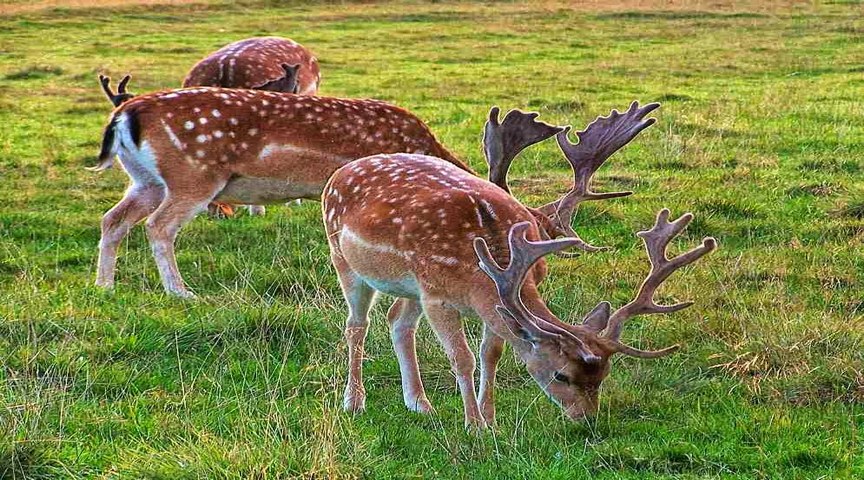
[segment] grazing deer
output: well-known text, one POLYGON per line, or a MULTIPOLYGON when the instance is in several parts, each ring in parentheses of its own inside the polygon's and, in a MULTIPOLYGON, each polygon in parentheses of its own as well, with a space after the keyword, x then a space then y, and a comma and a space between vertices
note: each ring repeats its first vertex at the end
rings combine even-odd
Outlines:
MULTIPOLYGON (((254 37, 231 43, 212 53, 200 61, 191 69, 183 83, 183 87, 205 86, 276 91, 306 95, 316 95, 321 81, 319 65, 316 57, 307 49, 293 40, 279 37, 254 37)), ((208 207, 212 215, 230 216, 233 212, 233 206, 223 202, 216 202, 208 207)), ((264 215, 266 210, 263 205, 247 205, 248 212, 252 215, 264 215)))
POLYGON ((317 58, 306 48, 290 39, 277 37, 256 37, 233 42, 212 53, 200 61, 191 69, 183 83, 183 87, 204 86, 251 89, 261 89, 306 95, 316 95, 320 86, 321 77, 317 58), (296 80, 296 87, 290 83, 279 85, 271 83, 287 77, 287 66, 292 66, 296 80))
MULTIPOLYGON (((639 314, 673 312, 690 305, 659 306, 653 302, 654 292, 670 274, 716 248, 715 239, 706 237, 701 246, 670 260, 665 256, 666 246, 693 218, 689 213, 670 223, 668 210, 661 210, 652 229, 638 234, 645 242, 652 268, 634 300, 612 313, 608 302, 602 302, 578 324, 564 323, 549 310, 536 289, 548 272, 542 256, 581 244, 578 238, 545 240, 536 216, 503 189, 445 161, 430 156, 413 154, 383 154, 357 160, 337 170, 324 189, 322 211, 332 257, 349 310, 345 331, 349 358, 349 370, 343 408, 357 413, 366 407, 362 377, 363 348, 368 326, 367 314, 375 290, 400 297, 387 314, 401 373, 404 400, 409 409, 428 413, 432 408, 424 392, 417 362, 414 336, 420 311, 425 313, 454 370, 463 401, 466 426, 481 428, 494 422, 494 375, 505 342, 511 344, 536 382, 574 421, 597 410, 599 385, 609 373, 611 355, 616 353, 652 359, 673 352, 676 346, 657 351, 642 351, 619 341, 623 323, 639 314), (483 320, 479 404, 474 384, 475 357, 467 343, 460 317, 464 313, 483 320)), ((586 179, 578 172, 590 172, 595 159, 577 154, 603 144, 614 145, 634 131, 648 127, 632 115, 613 114, 578 133, 580 143, 571 147, 565 132, 558 133, 558 141, 577 173, 574 196, 590 196, 586 179)), ((498 131, 506 138, 524 136, 524 131, 498 131)), ((492 159, 518 155, 518 149, 503 157, 500 152, 486 155, 492 159)))
POLYGON ((174 252, 174 240, 181 226, 214 200, 235 204, 254 204, 278 202, 301 198, 319 198, 327 180, 337 168, 355 159, 378 153, 412 152, 429 154, 445 159, 462 169, 469 170, 438 142, 425 124, 406 110, 379 101, 302 96, 264 91, 199 87, 165 91, 139 96, 127 101, 114 110, 105 131, 97 170, 107 168, 116 153, 131 181, 124 198, 103 216, 96 285, 113 287, 117 248, 131 227, 145 218, 148 235, 165 290, 180 296, 190 296, 177 267, 174 252))
MULTIPOLYGON (((283 64, 284 76, 274 80, 268 80, 257 87, 255 89, 271 91, 286 91, 292 93, 296 93, 297 89, 297 78, 298 66, 294 66, 283 64)), ((103 92, 112 104, 117 107, 136 96, 132 93, 126 90, 132 75, 125 75, 118 84, 116 94, 110 86, 110 77, 100 74, 99 79, 103 92)), ((103 170, 112 166, 108 165, 98 169, 103 170)))

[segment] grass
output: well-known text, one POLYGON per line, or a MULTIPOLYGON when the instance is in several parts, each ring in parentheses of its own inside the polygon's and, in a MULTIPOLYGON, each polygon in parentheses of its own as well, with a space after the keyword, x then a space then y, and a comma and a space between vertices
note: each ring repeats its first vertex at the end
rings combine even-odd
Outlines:
MULTIPOLYGON (((103 8, 94 2, 7 4, 0 8, 0 400, 0 478, 381 478, 430 476, 484 478, 859 478, 864 476, 864 454, 859 433, 864 424, 864 272, 862 63, 864 22, 858 2, 675 2, 622 0, 579 4, 533 3, 286 4, 254 1, 153 6, 118 0, 103 8), (133 73, 132 92, 177 86, 194 61, 231 40, 262 34, 287 34, 312 48, 322 60, 323 94, 381 98, 409 108, 429 123, 445 145, 483 172, 479 135, 490 105, 536 109, 546 121, 581 125, 635 99, 664 101, 657 124, 609 162, 597 177, 602 189, 634 189, 636 196, 585 206, 575 222, 584 238, 615 250, 572 260, 553 260, 543 291, 554 312, 577 319, 601 299, 623 304, 646 270, 643 254, 633 232, 648 226, 658 209, 697 215, 681 247, 713 234, 722 249, 669 281, 664 297, 697 300, 694 308, 669 316, 635 321, 626 328, 625 340, 650 348, 682 343, 683 351, 661 361, 616 360, 596 419, 569 425, 509 354, 499 376, 497 430, 476 437, 463 432, 461 404, 445 359, 427 326, 419 332, 421 367, 437 416, 423 417, 405 411, 381 305, 375 310, 368 346, 368 413, 354 418, 339 410, 347 355, 340 334, 346 312, 328 256, 317 203, 272 208, 265 218, 197 219, 184 230, 178 242, 180 268, 200 299, 184 302, 163 295, 143 232, 137 229, 123 246, 116 291, 107 294, 92 286, 101 214, 120 198, 127 178, 116 169, 97 176, 82 169, 94 163, 109 105, 98 88, 96 73, 133 73)), ((532 148, 515 164, 511 175, 518 197, 535 206, 564 190, 569 173, 552 142, 532 148)))

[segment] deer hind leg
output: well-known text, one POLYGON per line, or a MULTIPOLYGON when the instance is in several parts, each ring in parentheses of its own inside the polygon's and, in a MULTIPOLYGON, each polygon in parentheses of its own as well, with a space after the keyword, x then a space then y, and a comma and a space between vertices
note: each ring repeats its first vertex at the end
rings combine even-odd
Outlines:
POLYGON ((484 419, 489 425, 493 425, 495 420, 494 388, 497 366, 500 359, 504 351, 505 343, 503 339, 492 331, 490 327, 484 324, 483 335, 480 354, 481 368, 480 382, 479 405, 484 419))
POLYGON ((161 204, 146 222, 147 234, 165 291, 176 296, 187 298, 194 297, 194 294, 187 289, 177 266, 174 248, 175 239, 181 227, 201 211, 205 210, 208 204, 222 187, 215 184, 208 188, 199 184, 200 189, 193 191, 177 192, 169 190, 165 198, 161 204))
POLYGON ((344 396, 343 407, 345 411, 357 413, 365 410, 365 401, 366 395, 362 375, 362 363, 364 355, 364 346, 368 328, 368 312, 371 306, 374 293, 374 289, 370 287, 348 268, 342 257, 333 256, 333 262, 337 269, 341 287, 349 309, 349 313, 344 332, 346 342, 348 346, 349 366, 348 376, 344 396))
POLYGON ((254 216, 264 216, 266 212, 266 208, 262 205, 248 205, 247 208, 249 215, 254 216))
POLYGON ((103 216, 101 224, 101 233, 97 271, 96 285, 105 288, 113 287, 116 267, 117 249, 132 227, 152 213, 164 198, 164 187, 160 185, 150 185, 142 186, 133 184, 120 201, 103 216))
POLYGON ((403 398, 406 406, 410 410, 422 413, 432 413, 432 406, 427 398, 420 374, 417 360, 415 336, 419 318, 422 312, 419 301, 404 298, 400 298, 394 302, 387 314, 394 350, 398 359, 402 382, 403 398))
POLYGON ((460 317, 459 312, 436 301, 424 300, 423 307, 432 328, 443 347, 456 376, 463 402, 466 428, 471 429, 482 429, 486 427, 486 423, 480 413, 475 392, 474 375, 476 364, 475 357, 468 344, 460 317))

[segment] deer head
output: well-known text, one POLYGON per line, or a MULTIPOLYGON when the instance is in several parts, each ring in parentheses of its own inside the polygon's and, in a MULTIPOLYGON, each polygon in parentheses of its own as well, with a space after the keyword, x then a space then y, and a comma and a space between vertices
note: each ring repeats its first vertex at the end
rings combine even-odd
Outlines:
POLYGON ((119 83, 117 93, 113 92, 110 86, 110 77, 99 74, 99 80, 102 87, 103 91, 111 103, 116 107, 134 97, 135 95, 126 91, 127 85, 131 78, 131 75, 125 75, 119 83))
MULTIPOLYGON (((620 341, 621 328, 628 319, 641 314, 676 312, 692 304, 687 302, 669 306, 657 305, 653 299, 656 290, 673 272, 695 261, 716 248, 716 241, 710 237, 705 238, 700 246, 671 259, 666 256, 668 243, 679 234, 693 218, 689 213, 669 223, 669 210, 663 209, 658 213, 654 227, 636 234, 643 240, 651 266, 650 272, 641 285, 634 299, 613 313, 609 302, 601 302, 577 324, 566 324, 542 307, 542 302, 531 301, 534 309, 529 309, 523 301, 522 293, 527 273, 543 256, 574 246, 578 240, 569 238, 532 242, 525 237, 531 224, 524 222, 513 225, 508 234, 510 264, 504 269, 494 260, 484 239, 477 237, 473 243, 480 267, 495 283, 500 301, 497 311, 512 333, 524 341, 524 346, 517 348, 529 372, 542 389, 560 406, 571 419, 579 419, 596 411, 600 385, 610 372, 609 358, 618 353, 639 358, 657 358, 677 350, 677 345, 655 351, 639 350, 620 341)), ((536 291, 532 284, 530 296, 536 301, 536 291)))
POLYGON ((277 79, 268 81, 259 85, 253 86, 252 89, 289 93, 297 94, 299 90, 298 76, 298 72, 300 68, 300 64, 292 65, 284 63, 280 65, 284 72, 283 76, 277 79))

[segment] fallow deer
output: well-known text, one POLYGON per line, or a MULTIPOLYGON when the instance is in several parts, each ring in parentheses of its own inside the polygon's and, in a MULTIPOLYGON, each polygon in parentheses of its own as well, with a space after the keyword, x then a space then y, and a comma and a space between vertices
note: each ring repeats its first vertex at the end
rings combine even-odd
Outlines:
MULTIPOLYGON (((645 242, 652 268, 634 300, 611 314, 609 302, 602 302, 579 323, 571 325, 558 319, 547 307, 536 289, 548 271, 542 256, 581 244, 578 238, 544 240, 536 216, 503 189, 433 156, 410 154, 383 154, 357 160, 337 170, 322 193, 322 212, 333 262, 349 309, 345 332, 349 358, 349 370, 343 408, 355 412, 365 409, 365 392, 362 379, 362 360, 368 323, 367 314, 375 290, 400 297, 387 315, 400 368, 405 405, 420 413, 432 411, 418 371, 414 336, 419 315, 424 312, 451 362, 463 401, 466 426, 481 428, 495 421, 493 390, 496 367, 506 341, 512 345, 537 383, 574 421, 597 410, 600 383, 609 374, 610 358, 615 352, 642 358, 654 358, 673 352, 676 346, 656 351, 642 351, 619 341, 625 320, 644 313, 669 313, 683 309, 691 303, 663 306, 653 303, 654 292, 670 274, 716 248, 715 239, 706 237, 700 246, 671 260, 666 257, 666 246, 693 218, 689 213, 670 223, 668 209, 659 212, 654 228, 638 234, 645 242), (473 377, 476 361, 468 345, 460 318, 463 313, 479 317, 484 324, 481 352, 480 400, 478 404, 473 377)), ((582 163, 593 159, 571 155, 580 145, 614 144, 613 137, 627 135, 646 121, 618 114, 593 123, 586 131, 578 133, 580 143, 564 152, 577 170, 577 190, 582 163)), ((563 131, 557 136, 561 146, 570 145, 563 131)))
POLYGON ((190 296, 177 268, 174 252, 174 240, 181 226, 213 200, 236 204, 254 204, 278 202, 301 198, 318 199, 328 178, 339 167, 358 158, 378 153, 412 152, 426 153, 440 157, 462 169, 469 169, 441 145, 423 122, 406 110, 379 101, 302 96, 264 91, 199 87, 158 92, 133 98, 116 108, 105 131, 97 170, 110 164, 116 153, 132 181, 123 199, 103 217, 96 285, 113 287, 117 248, 131 227, 145 218, 148 235, 165 290, 180 296, 190 296))
MULTIPOLYGON (((212 53, 197 63, 189 72, 183 83, 183 87, 204 86, 278 91, 306 95, 317 95, 321 79, 318 61, 312 52, 291 39, 276 37, 254 37, 231 43, 212 53)), ((223 202, 217 202, 208 206, 213 215, 233 213, 233 207, 223 202)), ((266 210, 263 205, 247 205, 250 215, 264 215, 266 210)))
MULTIPOLYGON (((255 89, 271 91, 285 91, 291 93, 296 93, 297 89, 297 78, 298 66, 283 64, 284 75, 274 80, 268 80, 256 87, 255 89)), ((112 89, 110 85, 111 77, 100 74, 98 77, 103 91, 108 100, 116 107, 135 97, 135 94, 127 91, 128 84, 131 79, 131 75, 125 75, 118 84, 116 94, 112 89)), ((103 170, 111 166, 110 164, 96 170, 103 170)))
POLYGON ((286 38, 276 37, 256 37, 233 42, 212 53, 197 63, 189 72, 183 83, 183 87, 204 86, 251 89, 261 89, 306 95, 316 95, 320 86, 321 77, 318 61, 311 51, 294 41, 286 38), (280 85, 266 85, 267 82, 276 81, 286 76, 285 65, 294 66, 296 75, 296 88, 291 84, 282 85, 279 91, 280 85))

